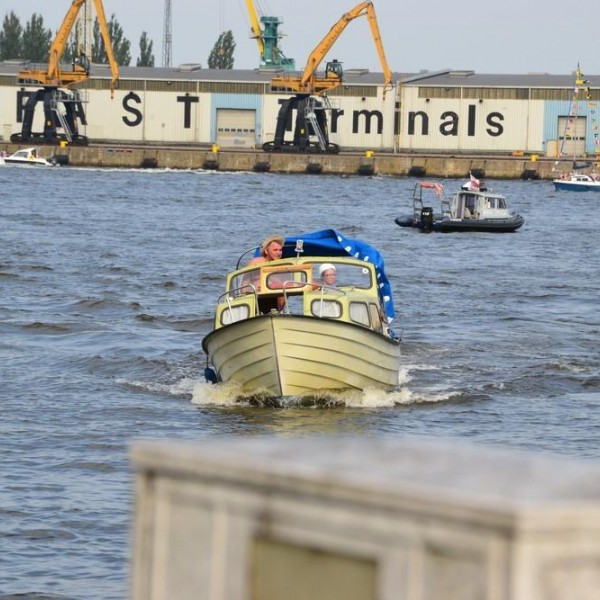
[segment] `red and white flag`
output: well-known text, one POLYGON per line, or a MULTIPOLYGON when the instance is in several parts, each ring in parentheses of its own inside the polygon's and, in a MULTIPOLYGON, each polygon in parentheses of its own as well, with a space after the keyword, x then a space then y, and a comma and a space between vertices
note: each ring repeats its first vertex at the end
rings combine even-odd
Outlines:
POLYGON ((472 173, 470 173, 470 185, 471 189, 477 189, 477 191, 480 187, 480 180, 479 180, 472 175, 472 173))

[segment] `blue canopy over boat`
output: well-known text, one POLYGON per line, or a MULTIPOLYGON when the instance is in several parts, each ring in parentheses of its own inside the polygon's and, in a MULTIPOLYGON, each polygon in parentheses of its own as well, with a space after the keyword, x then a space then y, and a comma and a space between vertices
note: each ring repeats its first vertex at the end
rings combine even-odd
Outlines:
POLYGON ((379 251, 369 244, 363 241, 347 237, 332 229, 327 229, 319 231, 307 233, 296 236, 286 236, 282 257, 292 257, 296 255, 294 251, 297 240, 302 240, 304 254, 311 256, 324 256, 328 257, 347 256, 372 263, 376 271, 378 282, 379 292, 385 307, 388 319, 390 323, 394 317, 394 307, 391 286, 384 270, 384 261, 379 251))

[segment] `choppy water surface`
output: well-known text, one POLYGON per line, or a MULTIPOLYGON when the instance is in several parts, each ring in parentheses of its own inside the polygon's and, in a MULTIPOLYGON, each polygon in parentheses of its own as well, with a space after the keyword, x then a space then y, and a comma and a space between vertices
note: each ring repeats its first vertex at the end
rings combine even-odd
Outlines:
MULTIPOLYGON (((134 438, 202 438, 257 435, 288 436, 446 436, 592 459, 600 459, 600 321, 597 301, 600 289, 599 196, 555 191, 549 182, 489 181, 527 221, 515 234, 425 234, 397 227, 394 217, 411 211, 410 199, 415 180, 407 179, 187 172, 4 168, 0 169, 0 368, 3 453, 0 477, 0 597, 116 599, 127 597, 133 483, 127 447, 134 438), (397 314, 395 329, 403 338, 403 362, 397 392, 340 396, 338 404, 281 408, 234 404, 231 390, 203 382, 205 359, 199 343, 211 327, 213 303, 223 290, 225 272, 234 266, 239 255, 270 233, 299 233, 328 227, 371 242, 382 251, 395 295, 397 314)), ((445 182, 451 191, 462 182, 445 182)))

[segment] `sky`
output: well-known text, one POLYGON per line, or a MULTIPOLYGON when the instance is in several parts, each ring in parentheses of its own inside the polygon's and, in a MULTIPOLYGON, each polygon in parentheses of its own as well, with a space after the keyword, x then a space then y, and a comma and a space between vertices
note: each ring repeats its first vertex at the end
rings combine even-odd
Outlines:
MULTIPOLYGON (((600 0, 581 0, 575 5, 553 5, 540 0, 504 0, 498 3, 487 0, 373 0, 388 64, 393 72, 412 73, 444 69, 473 70, 478 73, 526 74, 531 73, 571 74, 579 63, 585 76, 597 74, 600 85, 600 53, 598 49, 598 33, 600 21, 600 0)), ((199 63, 206 68, 209 54, 221 32, 231 30, 236 43, 234 69, 253 69, 259 66, 258 44, 250 36, 250 21, 245 0, 172 0, 172 66, 188 63, 199 63)), ((286 57, 295 59, 298 70, 302 70, 310 53, 342 15, 360 3, 354 0, 253 0, 260 15, 278 17, 284 21, 279 30, 285 34, 279 45, 286 57)), ((144 30, 153 42, 156 67, 162 65, 165 0, 102 0, 108 18, 114 13, 131 45, 132 66, 139 55, 139 39, 144 30)), ((343 63, 344 69, 366 68, 374 72, 382 72, 366 17, 360 17, 349 23, 323 62, 336 58, 343 63)), ((0 18, 14 10, 24 26, 34 12, 43 15, 45 26, 56 31, 71 4, 70 0, 0 0, 0 18)))

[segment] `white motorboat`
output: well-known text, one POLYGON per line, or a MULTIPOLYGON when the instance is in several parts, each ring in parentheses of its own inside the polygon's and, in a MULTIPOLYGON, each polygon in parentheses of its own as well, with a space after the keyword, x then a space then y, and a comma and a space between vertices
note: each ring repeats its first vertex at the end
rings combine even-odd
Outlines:
POLYGON ((341 391, 375 389, 391 391, 399 384, 400 342, 390 329, 393 310, 390 285, 383 270, 383 261, 376 249, 364 242, 347 238, 331 229, 295 237, 286 237, 281 259, 238 267, 227 275, 226 291, 217 301, 214 328, 203 340, 202 346, 207 356, 206 379, 215 382, 230 382, 237 385, 242 393, 263 394, 279 398, 312 396, 341 391), (335 281, 325 279, 325 271, 337 273, 335 281))
POLYGON ((4 163, 8 165, 44 166, 53 166, 53 163, 44 158, 39 155, 37 148, 28 148, 24 149, 20 149, 11 155, 4 157, 4 163))
POLYGON ((553 180, 554 185, 556 190, 575 191, 600 191, 600 178, 597 176, 574 172, 571 172, 553 180))

